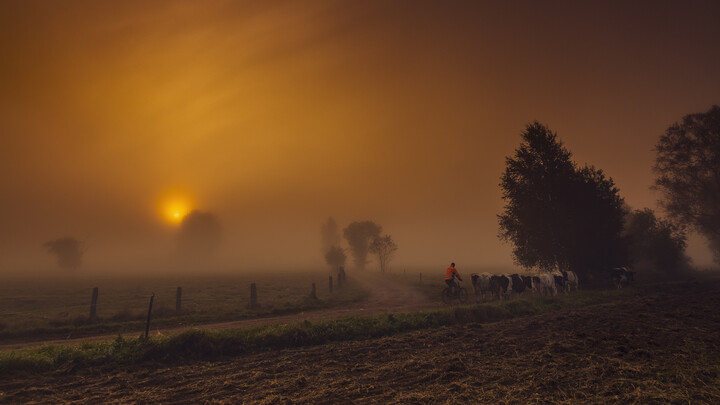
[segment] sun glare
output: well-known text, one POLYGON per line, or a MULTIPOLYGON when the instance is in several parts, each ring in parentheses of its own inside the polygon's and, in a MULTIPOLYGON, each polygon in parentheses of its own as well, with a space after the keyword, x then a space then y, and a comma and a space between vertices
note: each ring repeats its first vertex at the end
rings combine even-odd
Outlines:
POLYGON ((189 193, 166 193, 160 200, 159 208, 162 218, 167 222, 173 224, 179 224, 183 219, 194 207, 191 197, 188 197, 189 193))

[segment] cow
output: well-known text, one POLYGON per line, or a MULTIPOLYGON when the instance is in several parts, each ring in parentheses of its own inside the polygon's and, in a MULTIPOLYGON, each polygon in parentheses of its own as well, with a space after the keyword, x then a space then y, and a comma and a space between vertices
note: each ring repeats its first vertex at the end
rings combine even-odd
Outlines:
POLYGON ((634 276, 636 272, 630 270, 626 267, 618 267, 620 268, 615 268, 611 270, 611 279, 614 285, 616 285, 618 289, 622 288, 623 284, 629 285, 631 281, 634 281, 634 276))
POLYGON ((471 276, 472 283, 474 290, 475 296, 477 301, 486 300, 488 295, 491 295, 490 283, 491 275, 487 273, 478 274, 474 272, 471 276))
POLYGON ((566 293, 567 294, 565 277, 564 277, 561 272, 560 274, 553 272, 555 273, 550 273, 553 277, 556 290, 558 291, 562 291, 566 293))
POLYGON ((508 276, 511 280, 511 283, 510 290, 518 295, 520 295, 526 290, 526 286, 522 276, 521 276, 517 274, 513 274, 508 276))
POLYGON ((502 300, 504 296, 508 295, 512 288, 511 279, 504 275, 491 275, 489 286, 492 293, 493 297, 498 297, 499 300, 502 300))
POLYGON ((565 284, 566 292, 569 293, 573 291, 577 291, 578 289, 579 280, 578 277, 574 271, 562 271, 563 278, 565 284))
POLYGON ((557 289, 554 276, 548 273, 544 273, 537 277, 538 281, 536 284, 536 289, 540 295, 548 295, 553 296, 557 295, 557 289))
POLYGON ((533 293, 535 295, 541 296, 543 294, 541 290, 540 291, 541 285, 541 280, 539 276, 532 276, 531 278, 533 293))

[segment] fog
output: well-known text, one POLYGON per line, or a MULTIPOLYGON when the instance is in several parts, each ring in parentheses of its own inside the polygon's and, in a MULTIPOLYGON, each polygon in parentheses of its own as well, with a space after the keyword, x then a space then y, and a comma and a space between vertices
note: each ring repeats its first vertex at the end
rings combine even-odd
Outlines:
MULTIPOLYGON (((443 269, 453 260, 460 271, 512 267, 511 247, 499 242, 497 219, 503 204, 498 184, 506 159, 518 145, 525 124, 537 119, 556 131, 577 162, 596 165, 613 178, 630 207, 658 209, 653 184, 654 145, 666 128, 686 114, 708 110, 720 93, 719 3, 699 1, 606 2, 600 5, 569 1, 525 2, 324 1, 320 2, 188 2, 8 1, 0 17, 0 271, 1 275, 61 273, 55 258, 41 246, 48 241, 69 236, 82 240, 86 255, 76 273, 92 275, 173 273, 182 267, 177 254, 178 217, 194 209, 214 215, 222 227, 221 245, 195 272, 325 269, 320 226, 331 216, 342 229, 354 221, 372 220, 400 247, 390 269, 443 269)), ((712 259, 701 238, 692 236, 689 251, 697 266, 708 265, 712 259)))

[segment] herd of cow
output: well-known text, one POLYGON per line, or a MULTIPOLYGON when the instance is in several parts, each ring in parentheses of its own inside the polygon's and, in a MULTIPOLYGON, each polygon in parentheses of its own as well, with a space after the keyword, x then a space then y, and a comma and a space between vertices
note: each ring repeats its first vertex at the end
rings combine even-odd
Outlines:
MULTIPOLYGON (((521 275, 517 274, 505 275, 494 275, 487 273, 471 273, 472 283, 476 299, 485 301, 509 299, 515 296, 531 295, 538 296, 554 296, 560 293, 567 294, 577 290, 579 285, 579 279, 576 273, 572 271, 560 271, 535 275, 521 275)), ((611 270, 612 282, 619 288, 634 280, 634 272, 624 267, 611 270)))

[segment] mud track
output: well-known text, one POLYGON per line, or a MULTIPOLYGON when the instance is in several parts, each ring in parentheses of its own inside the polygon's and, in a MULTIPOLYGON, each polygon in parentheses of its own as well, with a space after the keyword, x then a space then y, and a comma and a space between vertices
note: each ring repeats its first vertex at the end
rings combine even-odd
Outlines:
MULTIPOLYGON (((276 324, 284 324, 300 322, 307 320, 312 321, 326 319, 336 319, 355 316, 362 316, 396 312, 408 312, 417 310, 437 308, 442 305, 439 300, 430 301, 421 293, 407 284, 401 284, 376 272, 363 272, 354 274, 349 282, 355 283, 368 292, 368 297, 359 302, 343 307, 309 311, 286 315, 242 320, 236 321, 170 328, 152 329, 153 335, 164 335, 177 334, 190 329, 241 329, 276 324)), ((0 350, 13 350, 50 344, 79 344, 85 342, 95 342, 115 339, 118 333, 76 338, 30 341, 5 344, 0 344, 0 350)))
POLYGON ((522 318, 486 325, 474 324, 413 332, 386 338, 348 342, 254 354, 220 361, 170 365, 152 364, 124 369, 86 369, 41 376, 17 377, 0 383, 0 402, 73 403, 119 402, 156 403, 466 403, 720 403, 720 282, 705 282, 697 284, 672 285, 663 290, 638 288, 637 294, 612 303, 522 318))

